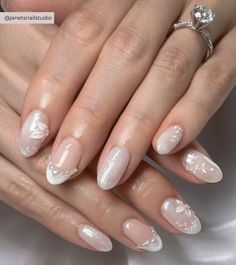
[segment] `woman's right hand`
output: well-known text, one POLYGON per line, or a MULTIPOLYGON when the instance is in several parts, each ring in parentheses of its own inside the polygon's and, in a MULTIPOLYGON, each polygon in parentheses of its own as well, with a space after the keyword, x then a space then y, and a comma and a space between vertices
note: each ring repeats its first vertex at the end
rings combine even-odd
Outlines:
MULTIPOLYGON (((92 166, 77 178, 61 186, 51 186, 44 177, 47 158, 50 152, 51 146, 45 147, 42 152, 30 159, 23 158, 19 151, 18 135, 20 126, 20 117, 23 100, 30 80, 39 66, 57 29, 56 26, 45 27, 28 25, 0 25, 0 57, 1 63, 0 78, 0 165, 1 169, 0 180, 0 196, 1 200, 44 225, 63 238, 83 247, 101 251, 109 251, 113 246, 108 236, 112 237, 131 249, 137 250, 144 249, 150 251, 159 251, 162 245, 161 239, 140 214, 139 211, 170 232, 178 233, 195 234, 201 230, 201 224, 198 218, 185 203, 181 195, 169 181, 160 173, 145 162, 143 162, 127 182, 118 187, 117 192, 127 199, 128 203, 124 202, 120 197, 111 191, 103 191, 97 186, 95 169, 96 165, 92 166)), ((170 171, 195 183, 196 179, 183 169, 180 162, 181 152, 164 158, 155 153, 150 153, 151 158, 170 171)), ((197 143, 187 147, 187 149, 194 149, 206 153, 197 143)))

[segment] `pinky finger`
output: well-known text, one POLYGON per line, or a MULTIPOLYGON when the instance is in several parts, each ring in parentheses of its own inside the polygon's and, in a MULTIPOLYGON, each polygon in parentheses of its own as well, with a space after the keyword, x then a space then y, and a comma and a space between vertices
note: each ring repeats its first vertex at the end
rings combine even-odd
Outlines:
POLYGON ((84 217, 80 213, 64 202, 43 189, 30 178, 17 168, 10 162, 0 155, 0 166, 1 170, 0 179, 0 200, 22 213, 28 216, 43 225, 50 230, 67 241, 88 249, 106 252, 112 250, 112 244, 109 238, 103 233, 98 230, 84 217))
POLYGON ((204 64, 200 68, 196 73, 188 90, 184 96, 179 100, 164 120, 158 131, 153 139, 153 148, 160 154, 168 154, 176 152, 184 148, 196 138, 214 113, 215 113, 225 100, 235 85, 236 83, 236 56, 235 58, 236 50, 235 42, 236 36, 236 28, 234 28, 219 42, 212 57, 204 64))
POLYGON ((223 174, 221 170, 217 164, 212 160, 207 152, 199 143, 195 141, 183 149, 178 152, 171 155, 164 156, 157 153, 151 148, 148 155, 155 162, 170 172, 180 177, 185 180, 194 184, 214 183, 219 181, 223 178, 223 174))

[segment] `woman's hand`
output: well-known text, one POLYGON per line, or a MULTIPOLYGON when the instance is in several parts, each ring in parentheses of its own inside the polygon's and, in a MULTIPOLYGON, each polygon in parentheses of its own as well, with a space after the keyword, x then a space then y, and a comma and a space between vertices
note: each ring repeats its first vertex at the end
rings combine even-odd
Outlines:
MULTIPOLYGON (((138 166, 152 142, 155 150, 162 154, 178 151, 191 142, 198 134, 207 121, 223 102, 235 84, 236 68, 234 40, 236 36, 235 20, 236 10, 236 1, 229 0, 223 8, 221 0, 205 1, 217 15, 215 20, 209 28, 216 46, 213 56, 201 66, 201 63, 206 53, 206 45, 199 33, 188 30, 179 30, 173 33, 167 38, 171 26, 177 19, 188 20, 195 1, 127 0, 123 1, 97 0, 89 1, 77 0, 70 3, 62 1, 55 7, 53 3, 38 2, 33 10, 38 10, 45 4, 44 8, 55 9, 60 15, 60 22, 68 15, 55 37, 39 70, 31 83, 23 109, 21 139, 21 151, 26 156, 31 156, 37 152, 43 143, 48 143, 55 135, 60 128, 53 147, 52 156, 47 171, 48 180, 52 184, 58 184, 65 181, 78 170, 78 174, 84 170, 102 147, 111 129, 113 129, 100 157, 98 167, 98 184, 103 189, 109 189, 126 180, 138 166), (72 102, 82 86, 81 92, 71 107, 72 102), (112 128, 117 120, 116 126, 112 128)), ((206 182, 218 182, 223 177, 220 169, 211 161, 197 154, 183 156, 185 169, 190 170, 189 162, 198 164, 207 161, 208 174, 198 174, 198 170, 191 170, 194 176, 206 182)), ((9 10, 17 9, 17 5, 26 8, 29 1, 12 0, 7 2, 9 10)))
MULTIPOLYGON (((110 191, 105 192, 98 188, 95 178, 96 174, 96 164, 91 165, 76 179, 58 187, 50 185, 43 176, 45 171, 47 158, 51 148, 50 144, 43 148, 39 154, 29 159, 23 158, 18 150, 19 144, 17 136, 19 132, 20 117, 23 101, 29 82, 41 63, 51 41, 57 30, 56 26, 51 27, 23 25, 13 26, 1 26, 0 27, 0 53, 1 57, 0 80, 0 164, 1 168, 0 183, 0 196, 1 200, 44 225, 49 229, 65 239, 80 246, 94 250, 103 251, 111 250, 112 244, 108 236, 112 237, 131 249, 137 250, 157 251, 161 249, 162 243, 160 238, 153 228, 146 222, 140 212, 170 232, 178 233, 195 234, 201 230, 201 224, 198 218, 185 203, 181 195, 165 177, 144 161, 133 174, 129 181, 120 186, 116 191, 118 195, 110 191), (120 198, 126 198, 127 203, 120 198)), ((163 159, 157 154, 150 153, 150 156, 171 171, 190 181, 196 182, 195 178, 182 169, 180 161, 181 152, 163 159)), ((194 148, 198 152, 208 155, 197 143, 187 147, 183 152, 190 152, 194 148)))

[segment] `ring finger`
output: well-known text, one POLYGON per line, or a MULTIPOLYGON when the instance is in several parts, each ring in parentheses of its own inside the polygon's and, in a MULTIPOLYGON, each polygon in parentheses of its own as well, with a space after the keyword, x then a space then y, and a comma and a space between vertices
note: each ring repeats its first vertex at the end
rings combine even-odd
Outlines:
MULTIPOLYGON (((108 189, 127 179, 140 162, 147 151, 154 136, 162 121, 181 96, 185 93, 193 76, 200 64, 206 52, 206 45, 199 33, 188 30, 175 31, 168 39, 159 52, 149 72, 131 100, 112 132, 104 149, 100 158, 98 168, 98 182, 103 189, 108 189), (119 161, 119 163, 112 163, 112 161, 119 161), (125 153, 130 154, 125 156, 125 153)), ((226 21, 222 22, 221 13, 216 11, 221 10, 221 3, 215 2, 211 4, 213 10, 218 14, 216 22, 212 24, 210 30, 214 40, 218 39, 222 34, 231 21, 233 14, 229 6, 229 13, 226 21)), ((193 4, 191 2, 184 11, 180 19, 186 21, 189 16, 193 4)), ((177 124, 174 128, 176 132, 176 137, 180 138, 183 132, 177 124)), ((216 180, 211 179, 211 182, 218 182, 222 177, 220 170, 214 176, 216 180)))
MULTIPOLYGON (((171 24, 179 14, 182 7, 183 1, 163 1, 149 0, 148 2, 136 1, 131 10, 106 43, 101 52, 97 62, 82 90, 79 96, 70 110, 63 123, 53 146, 51 162, 57 169, 60 174, 54 175, 48 167, 47 174, 48 181, 52 184, 59 184, 64 182, 78 169, 78 173, 84 170, 100 149, 115 121, 149 68, 157 51, 162 44, 167 34, 171 24), (174 8, 168 8, 174 4, 174 8), (62 174, 66 172, 70 174, 62 174)), ((128 151, 123 155, 128 158, 128 151)))

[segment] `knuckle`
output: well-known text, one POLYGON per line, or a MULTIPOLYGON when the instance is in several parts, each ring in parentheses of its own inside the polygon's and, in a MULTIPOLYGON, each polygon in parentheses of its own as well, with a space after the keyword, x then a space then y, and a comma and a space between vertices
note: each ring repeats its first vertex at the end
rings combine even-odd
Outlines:
POLYGON ((108 112, 104 109, 104 105, 103 102, 93 96, 84 96, 75 107, 75 113, 79 113, 79 119, 83 121, 84 122, 94 124, 92 125, 100 128, 108 124, 110 120, 110 118, 108 112))
POLYGON ((126 117, 128 123, 136 124, 140 127, 141 124, 142 126, 142 128, 148 131, 150 131, 150 127, 151 129, 155 123, 155 119, 154 115, 149 114, 154 112, 150 111, 148 111, 147 108, 139 106, 136 106, 134 109, 130 109, 129 112, 126 117))
POLYGON ((39 85, 43 88, 49 88, 47 87, 53 88, 64 87, 64 83, 62 77, 59 75, 58 75, 52 71, 49 73, 45 73, 42 78, 41 80, 40 78, 38 82, 40 83, 39 85))
POLYGON ((104 197, 100 197, 100 199, 95 202, 95 206, 101 214, 102 216, 106 216, 111 214, 110 213, 114 210, 115 201, 110 198, 104 197))
POLYGON ((29 179, 24 178, 22 175, 17 175, 12 176, 8 176, 7 180, 2 182, 0 186, 0 192, 7 201, 18 204, 18 206, 25 207, 31 205, 38 197, 38 190, 34 188, 33 182, 29 179))
POLYGON ((189 68, 190 64, 190 62, 186 52, 181 48, 175 47, 169 47, 167 48, 163 48, 158 55, 153 65, 156 69, 168 77, 176 79, 182 78, 185 75, 189 68))
POLYGON ((86 44, 91 42, 97 39, 100 34, 102 33, 104 25, 104 18, 101 12, 92 8, 91 9, 87 9, 81 10, 70 15, 68 17, 65 21, 62 26, 62 32, 64 33, 64 37, 78 44, 86 44))
POLYGON ((213 90, 217 92, 217 93, 221 92, 224 94, 228 91, 232 84, 232 79, 230 73, 228 73, 226 72, 224 67, 222 66, 216 65, 214 66, 206 66, 199 70, 198 76, 205 82, 207 87, 208 86, 210 90, 213 90))
POLYGON ((208 117, 210 116, 212 112, 209 104, 207 104, 199 99, 193 96, 188 95, 187 97, 186 95, 186 100, 185 104, 186 106, 187 104, 186 109, 195 109, 195 112, 198 113, 198 118, 204 117, 208 117))
POLYGON ((66 210, 62 205, 58 205, 54 203, 53 203, 48 207, 46 215, 48 220, 50 220, 50 222, 57 223, 61 223, 62 221, 67 219, 67 216, 68 212, 66 210))
POLYGON ((104 52, 110 56, 127 61, 132 63, 143 58, 150 50, 150 42, 148 37, 147 34, 141 32, 136 29, 129 27, 124 27, 122 28, 117 30, 111 38, 109 39, 104 48, 104 52))

